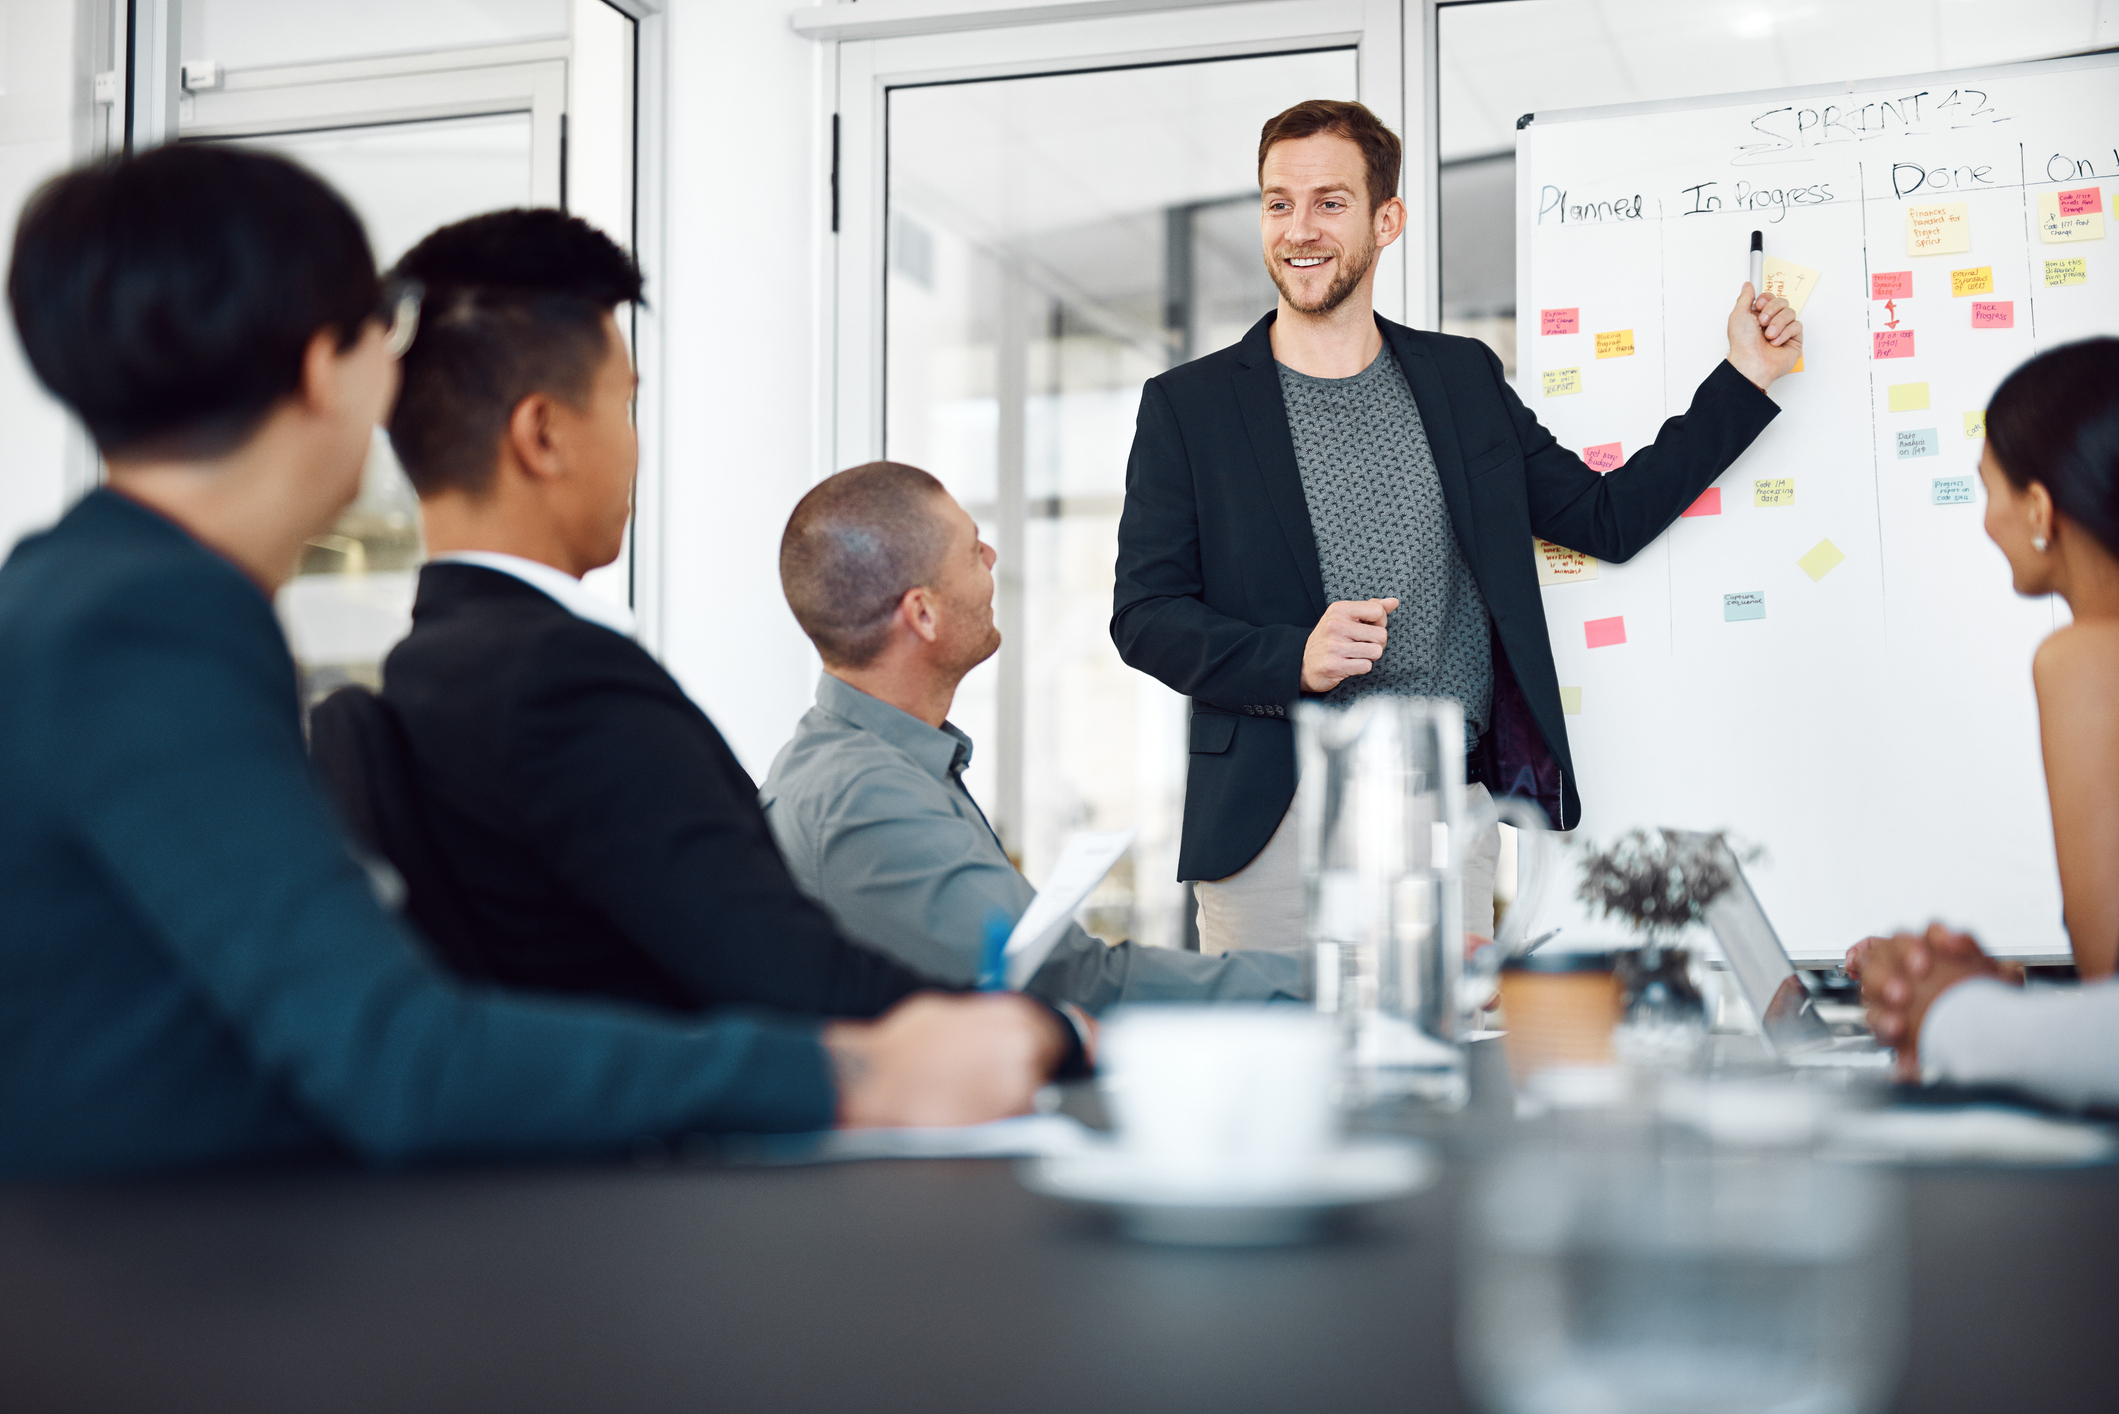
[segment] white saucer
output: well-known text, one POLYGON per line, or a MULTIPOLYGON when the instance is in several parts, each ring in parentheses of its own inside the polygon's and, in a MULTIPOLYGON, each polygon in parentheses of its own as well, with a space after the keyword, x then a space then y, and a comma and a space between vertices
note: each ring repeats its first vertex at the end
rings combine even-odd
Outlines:
POLYGON ((1181 1187, 1141 1170, 1136 1157, 1117 1144, 1101 1143, 1080 1153, 1029 1160, 1017 1166, 1024 1185, 1047 1196, 1113 1211, 1127 1234, 1146 1241, 1185 1245, 1262 1246, 1287 1244, 1310 1236, 1333 1211, 1411 1194, 1431 1184, 1440 1171, 1432 1147, 1413 1140, 1357 1138, 1323 1154, 1301 1182, 1283 1189, 1181 1187))

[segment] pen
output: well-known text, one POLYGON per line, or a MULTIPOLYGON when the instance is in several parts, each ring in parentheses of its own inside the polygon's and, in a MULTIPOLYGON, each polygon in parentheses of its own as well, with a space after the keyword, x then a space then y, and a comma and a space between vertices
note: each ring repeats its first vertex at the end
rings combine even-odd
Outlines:
POLYGON ((1750 279, 1755 296, 1763 296, 1763 231, 1755 230, 1751 233, 1750 254, 1750 279))
POLYGON ((1003 914, 996 913, 987 920, 977 984, 979 991, 995 992, 1008 990, 1005 963, 1005 950, 1012 926, 1003 914))

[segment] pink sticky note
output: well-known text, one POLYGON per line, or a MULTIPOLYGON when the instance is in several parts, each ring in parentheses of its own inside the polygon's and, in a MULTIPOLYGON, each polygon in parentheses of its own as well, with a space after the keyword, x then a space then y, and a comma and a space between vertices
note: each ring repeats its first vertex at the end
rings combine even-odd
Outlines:
POLYGON ((2067 215, 2095 213, 2101 210, 2101 187, 2090 187, 2057 193, 2058 214, 2067 215))
POLYGON ((1541 335, 1570 334, 1579 332, 1578 307, 1564 309, 1546 309, 1541 311, 1541 335))
POLYGON ((1722 512, 1721 497, 1721 488, 1713 487, 1705 491, 1694 503, 1681 513, 1681 517, 1710 516, 1719 516, 1722 512))
POLYGON ((1582 456, 1585 463, 1592 469, 1600 473, 1608 472, 1619 467, 1624 461, 1621 442, 1613 442, 1583 449, 1582 456))
POLYGON ((1902 272, 1876 273, 1872 275, 1872 300, 1878 300, 1911 298, 1913 294, 1911 271, 1902 272))
POLYGON ((1589 648, 1619 645, 1627 642, 1623 616, 1615 616, 1608 618, 1586 621, 1584 627, 1589 648))
POLYGON ((1913 357, 1915 341, 1912 329, 1874 332, 1874 358, 1879 359, 1904 358, 1913 357))
POLYGON ((1996 329, 2015 327, 2013 301, 1991 302, 1976 302, 1972 304, 1972 327, 1996 329))

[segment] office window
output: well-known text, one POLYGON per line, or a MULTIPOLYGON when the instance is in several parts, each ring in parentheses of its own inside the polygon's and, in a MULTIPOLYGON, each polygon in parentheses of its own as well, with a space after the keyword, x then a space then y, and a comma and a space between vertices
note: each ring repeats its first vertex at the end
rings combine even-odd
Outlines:
POLYGON ((1090 928, 1108 939, 1182 945, 1188 897, 1174 876, 1186 758, 1186 700, 1121 662, 1107 632, 1125 469, 1142 382, 1177 363, 1235 342, 1277 299, 1259 252, 1255 149, 1264 119, 1303 98, 1356 96, 1356 51, 1342 49, 895 88, 889 94, 884 446, 888 456, 932 470, 967 507, 997 550, 1002 653, 967 678, 951 716, 978 742, 969 781, 1012 852, 1041 878, 1073 829, 1141 825, 1140 842, 1091 904, 1090 928))
POLYGON ((1681 98, 1998 64, 2089 50, 2119 44, 2119 16, 2098 0, 1845 0, 1805 6, 1773 6, 1751 0, 1444 0, 1438 19, 1442 328, 1488 341, 1513 375, 1515 343, 1515 124, 1525 112, 1681 98))

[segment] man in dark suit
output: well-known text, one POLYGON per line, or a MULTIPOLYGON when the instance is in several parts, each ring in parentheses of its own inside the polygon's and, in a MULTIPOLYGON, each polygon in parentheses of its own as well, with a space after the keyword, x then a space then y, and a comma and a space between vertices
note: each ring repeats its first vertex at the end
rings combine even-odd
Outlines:
MULTIPOLYGON (((1409 330, 1373 313, 1375 255, 1403 231, 1399 141, 1361 104, 1312 100, 1271 119, 1260 136, 1261 244, 1280 301, 1238 344, 1151 379, 1143 391, 1120 530, 1112 634, 1124 660, 1193 698, 1180 876, 1197 882, 1202 950, 1299 947, 1304 933, 1302 890, 1290 817, 1295 771, 1289 707, 1305 696, 1341 703, 1371 691, 1456 699, 1464 707, 1473 787, 1534 798, 1558 828, 1571 828, 1581 813, 1533 561, 1532 536, 1618 562, 1651 542, 1743 451, 1778 411, 1764 391, 1801 358, 1801 329, 1784 302, 1745 288, 1729 318, 1729 357, 1703 381, 1690 409, 1619 470, 1600 477, 1555 441, 1509 389, 1497 358, 1478 341, 1409 330)), ((1491 934, 1492 840, 1467 874, 1467 929, 1491 934)))
POLYGON ((617 997, 681 1011, 741 1003, 852 1017, 872 1016, 913 991, 947 985, 844 936, 790 877, 748 776, 710 720, 632 635, 628 611, 585 590, 579 578, 621 552, 638 449, 629 414, 636 379, 612 311, 640 297, 640 277, 629 256, 596 229, 553 210, 493 212, 434 232, 405 256, 398 271, 426 288, 430 316, 407 356, 405 386, 390 423, 394 447, 420 495, 430 561, 421 572, 412 632, 386 659, 382 698, 404 729, 419 812, 479 941, 486 976, 522 987, 617 997))
POLYGON ((110 478, 47 532, 24 539, 0 570, 0 1178, 115 1173, 330 1153, 398 1163, 443 1157, 614 1154, 697 1131, 762 1132, 992 1118, 1024 1108, 1064 1044, 1048 1013, 1021 998, 915 998, 874 1024, 756 1011, 674 1021, 635 1009, 465 987, 435 971, 350 854, 305 760, 294 667, 270 602, 303 550, 354 497, 374 428, 397 390, 396 356, 418 319, 415 295, 383 296, 359 219, 328 187, 290 162, 222 145, 173 146, 62 176, 33 197, 19 224, 7 290, 24 351, 41 381, 80 416, 106 459, 110 478))

